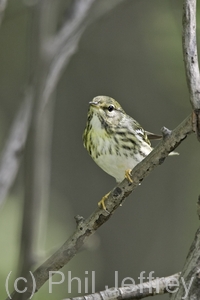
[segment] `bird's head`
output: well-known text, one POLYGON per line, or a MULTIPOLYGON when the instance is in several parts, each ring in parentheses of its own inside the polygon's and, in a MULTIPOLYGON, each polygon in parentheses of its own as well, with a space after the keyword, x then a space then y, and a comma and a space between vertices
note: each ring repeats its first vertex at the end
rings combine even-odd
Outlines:
POLYGON ((100 121, 106 122, 108 125, 112 125, 114 126, 119 124, 125 114, 125 112, 117 101, 110 97, 106 96, 97 96, 90 102, 88 103, 90 104, 89 113, 90 114, 98 117, 100 121))

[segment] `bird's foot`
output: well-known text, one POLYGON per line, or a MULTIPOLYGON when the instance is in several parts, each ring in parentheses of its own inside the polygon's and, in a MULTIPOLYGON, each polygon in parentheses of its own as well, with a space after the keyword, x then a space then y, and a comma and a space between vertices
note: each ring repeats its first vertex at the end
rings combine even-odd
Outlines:
POLYGON ((133 183, 133 180, 131 178, 132 173, 130 172, 133 170, 129 169, 125 171, 125 178, 131 183, 133 183))
POLYGON ((98 203, 99 208, 103 208, 106 212, 107 210, 106 209, 105 202, 107 199, 110 193, 110 192, 106 194, 98 203))

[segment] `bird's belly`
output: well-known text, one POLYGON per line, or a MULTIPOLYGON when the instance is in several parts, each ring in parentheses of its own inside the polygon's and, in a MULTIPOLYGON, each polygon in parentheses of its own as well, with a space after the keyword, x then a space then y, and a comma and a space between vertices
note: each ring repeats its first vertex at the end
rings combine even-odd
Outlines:
POLYGON ((117 182, 121 182, 125 177, 125 173, 128 169, 132 169, 150 153, 153 149, 146 143, 141 143, 140 149, 134 147, 131 143, 125 144, 128 149, 123 148, 123 143, 121 146, 120 141, 117 144, 114 138, 110 138, 105 135, 105 131, 99 129, 98 134, 93 132, 91 132, 92 145, 90 154, 99 167, 100 167, 107 173, 115 178, 117 182))
POLYGON ((127 157, 123 155, 104 154, 95 159, 95 162, 107 173, 115 178, 117 182, 121 182, 125 177, 125 171, 129 169, 133 169, 142 159, 145 159, 140 154, 136 155, 133 156, 135 157, 127 157))

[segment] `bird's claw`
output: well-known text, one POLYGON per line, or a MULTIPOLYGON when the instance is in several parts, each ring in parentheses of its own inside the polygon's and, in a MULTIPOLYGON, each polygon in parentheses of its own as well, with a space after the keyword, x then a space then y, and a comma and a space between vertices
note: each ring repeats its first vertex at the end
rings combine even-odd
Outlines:
POLYGON ((125 178, 131 183, 133 183, 133 181, 131 177, 132 173, 130 172, 133 170, 129 169, 125 171, 125 178))
POLYGON ((106 209, 105 202, 107 199, 110 193, 110 192, 106 194, 98 203, 99 208, 103 208, 106 212, 107 210, 106 209))

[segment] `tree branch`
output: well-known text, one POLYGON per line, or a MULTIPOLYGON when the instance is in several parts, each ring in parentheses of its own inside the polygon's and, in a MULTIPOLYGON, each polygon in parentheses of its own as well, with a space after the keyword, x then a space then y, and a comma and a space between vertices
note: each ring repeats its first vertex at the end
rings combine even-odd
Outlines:
MULTIPOLYGON (((82 246, 85 241, 101 226, 106 222, 125 199, 142 181, 146 177, 159 165, 163 163, 168 154, 176 148, 192 131, 192 116, 190 115, 174 130, 161 141, 149 155, 132 170, 132 177, 133 183, 130 184, 126 179, 115 187, 111 192, 106 203, 107 211, 98 208, 94 213, 85 220, 79 218, 77 224, 77 228, 70 238, 48 259, 33 273, 35 279, 36 287, 35 292, 39 290, 44 283, 49 279, 49 272, 59 270, 70 261, 82 246)), ((32 293, 33 287, 33 283, 30 283, 23 299, 28 299, 32 293)))
MULTIPOLYGON (((183 11, 183 52, 187 79, 190 96, 190 100, 193 107, 195 114, 195 118, 193 114, 193 122, 195 120, 194 128, 197 134, 198 139, 200 140, 200 78, 199 71, 197 50, 196 41, 196 0, 184 0, 183 11)), ((182 279, 184 279, 184 286, 182 280, 180 282, 180 287, 177 293, 172 296, 171 300, 176 300, 183 299, 185 292, 185 285, 187 286, 189 291, 186 299, 200 299, 199 281, 200 277, 199 275, 200 265, 200 227, 196 233, 195 238, 189 251, 181 276, 182 279)), ((199 206, 197 209, 199 215, 199 206)))
POLYGON ((183 19, 182 17, 183 29, 182 41, 183 49, 183 54, 185 66, 186 76, 190 97, 190 101, 195 113, 195 122, 194 127, 197 134, 198 139, 200 140, 200 76, 198 60, 197 44, 196 37, 196 0, 184 0, 183 9, 183 19))
POLYGON ((0 0, 0 25, 1 25, 4 15, 5 10, 7 5, 7 0, 0 0))
MULTIPOLYGON (((163 162, 170 152, 174 150, 192 131, 192 117, 190 114, 175 130, 164 136, 163 141, 140 163, 133 169, 131 177, 134 183, 129 183, 126 179, 112 190, 106 202, 107 211, 98 208, 92 215, 85 220, 82 220, 77 223, 77 229, 67 241, 48 259, 33 273, 36 285, 34 292, 40 289, 43 284, 49 279, 49 271, 55 271, 59 270, 70 261, 88 238, 102 225, 108 220, 119 206, 125 199, 142 181, 146 177, 155 169, 155 167, 163 163, 163 162)), ((81 36, 86 27, 82 22, 78 25, 64 44, 62 41, 63 48, 58 47, 60 52, 54 57, 52 57, 52 61, 48 60, 49 66, 46 70, 45 75, 48 74, 47 79, 45 84, 40 86, 36 94, 39 95, 38 99, 42 99, 44 105, 46 105, 55 88, 64 67, 69 60, 71 56, 75 51, 81 36)), ((28 277, 28 287, 26 291, 23 295, 23 300, 28 299, 32 293, 33 288, 33 284, 28 277)), ((35 185, 33 184, 30 191, 31 204, 35 198, 37 201, 35 185)), ((16 294, 14 291, 11 298, 17 299, 16 294)), ((34 159, 32 157, 32 168, 34 169, 33 165, 34 159)), ((87 3, 92 3, 93 1, 88 0, 87 3)), ((39 119, 42 114, 40 109, 39 119)), ((33 142, 33 145, 37 139, 36 137, 33 142)), ((37 173, 33 172, 32 176, 37 173)), ((87 12, 84 17, 84 19, 87 15, 87 12)), ((33 131, 36 129, 33 126, 33 131)), ((45 76, 43 78, 44 81, 45 76)))
POLYGON ((44 53, 51 61, 49 68, 49 72, 46 81, 43 94, 43 106, 41 111, 43 111, 49 100, 48 100, 51 95, 55 89, 60 78, 63 72, 70 60, 72 56, 76 51, 81 37, 82 37, 83 33, 89 24, 107 12, 120 3, 125 0, 110 0, 109 3, 101 1, 101 5, 97 0, 77 0, 72 2, 71 13, 71 17, 68 19, 66 21, 58 33, 47 41, 46 46, 44 49, 44 53), (95 2, 95 6, 91 15, 91 9, 95 2), (98 9, 94 9, 97 5, 98 9))
MULTIPOLYGON (((31 69, 30 79, 34 93, 32 114, 32 118, 24 156, 25 181, 25 187, 23 213, 21 236, 20 257, 18 271, 18 276, 31 280, 30 272, 40 256, 42 245, 44 244, 46 231, 46 222, 48 210, 48 202, 50 190, 49 186, 50 184, 51 152, 52 122, 53 101, 49 101, 49 104, 41 115, 42 93, 48 71, 49 63, 42 55, 42 49, 50 30, 52 30, 52 26, 48 26, 48 20, 50 23, 52 14, 52 6, 47 7, 49 0, 40 0, 30 7, 31 17, 31 21, 30 39, 31 49, 30 53, 31 69)), ((12 297, 13 300, 21 300, 26 299, 26 295, 16 292, 12 297)), ((22 280, 19 284, 21 291, 25 288, 26 283, 22 280)))
POLYGON ((152 296, 161 295, 165 294, 166 293, 173 293, 173 291, 177 289, 177 285, 179 277, 180 277, 180 273, 179 273, 166 277, 161 278, 157 278, 148 282, 143 283, 135 285, 130 285, 123 287, 118 288, 116 287, 104 290, 97 293, 79 297, 67 298, 63 300, 109 300, 124 299, 128 300, 141 299, 152 296))
MULTIPOLYGON (((80 0, 72 1, 72 6, 76 2, 74 13, 74 18, 66 22, 70 34, 68 39, 64 39, 58 48, 57 52, 51 56, 45 55, 49 53, 44 51, 46 43, 56 26, 56 23, 52 24, 52 17, 55 18, 55 8, 57 4, 54 0, 41 0, 30 6, 32 18, 31 45, 31 53, 30 72, 34 80, 31 80, 34 88, 34 96, 33 115, 28 142, 27 143, 25 159, 26 177, 24 208, 20 255, 21 253, 20 266, 21 271, 20 275, 27 279, 29 284, 31 277, 29 273, 36 261, 37 254, 35 245, 38 239, 38 232, 42 231, 37 229, 39 224, 34 220, 40 220, 41 212, 48 210, 43 208, 47 205, 46 201, 49 197, 50 159, 52 119, 54 93, 62 72, 72 55, 75 51, 81 36, 88 22, 82 23, 87 17, 88 12, 91 5, 95 0, 80 0)), ((28 293, 22 294, 16 292, 12 294, 12 299, 26 299, 28 293)), ((24 289, 25 282, 21 281, 20 289, 24 289)), ((116 0, 114 5, 123 0, 116 0)), ((44 224, 44 213, 41 218, 44 224)))
POLYGON ((55 36, 54 38, 50 39, 47 45, 46 49, 47 53, 50 53, 52 57, 54 57, 63 50, 63 48, 71 37, 73 37, 76 32, 81 28, 86 18, 86 16, 88 20, 89 9, 90 11, 92 4, 97 0, 74 0, 71 4, 71 5, 69 9, 70 10, 67 15, 67 18, 65 22, 60 30, 55 36))
POLYGON ((10 189, 14 181, 20 165, 21 159, 25 144, 30 123, 31 116, 32 102, 33 98, 32 93, 29 88, 26 93, 25 98, 20 108, 14 121, 10 131, 9 136, 2 152, 0 159, 0 206, 3 204, 10 189))
POLYGON ((185 286, 187 286, 188 292, 187 298, 183 298, 186 299, 200 299, 200 291, 199 287, 200 275, 200 228, 196 231, 195 237, 188 254, 187 257, 183 270, 181 273, 181 279, 179 283, 179 288, 177 292, 177 293, 172 295, 171 300, 178 300, 182 299, 185 295, 186 291, 185 290, 185 286))

